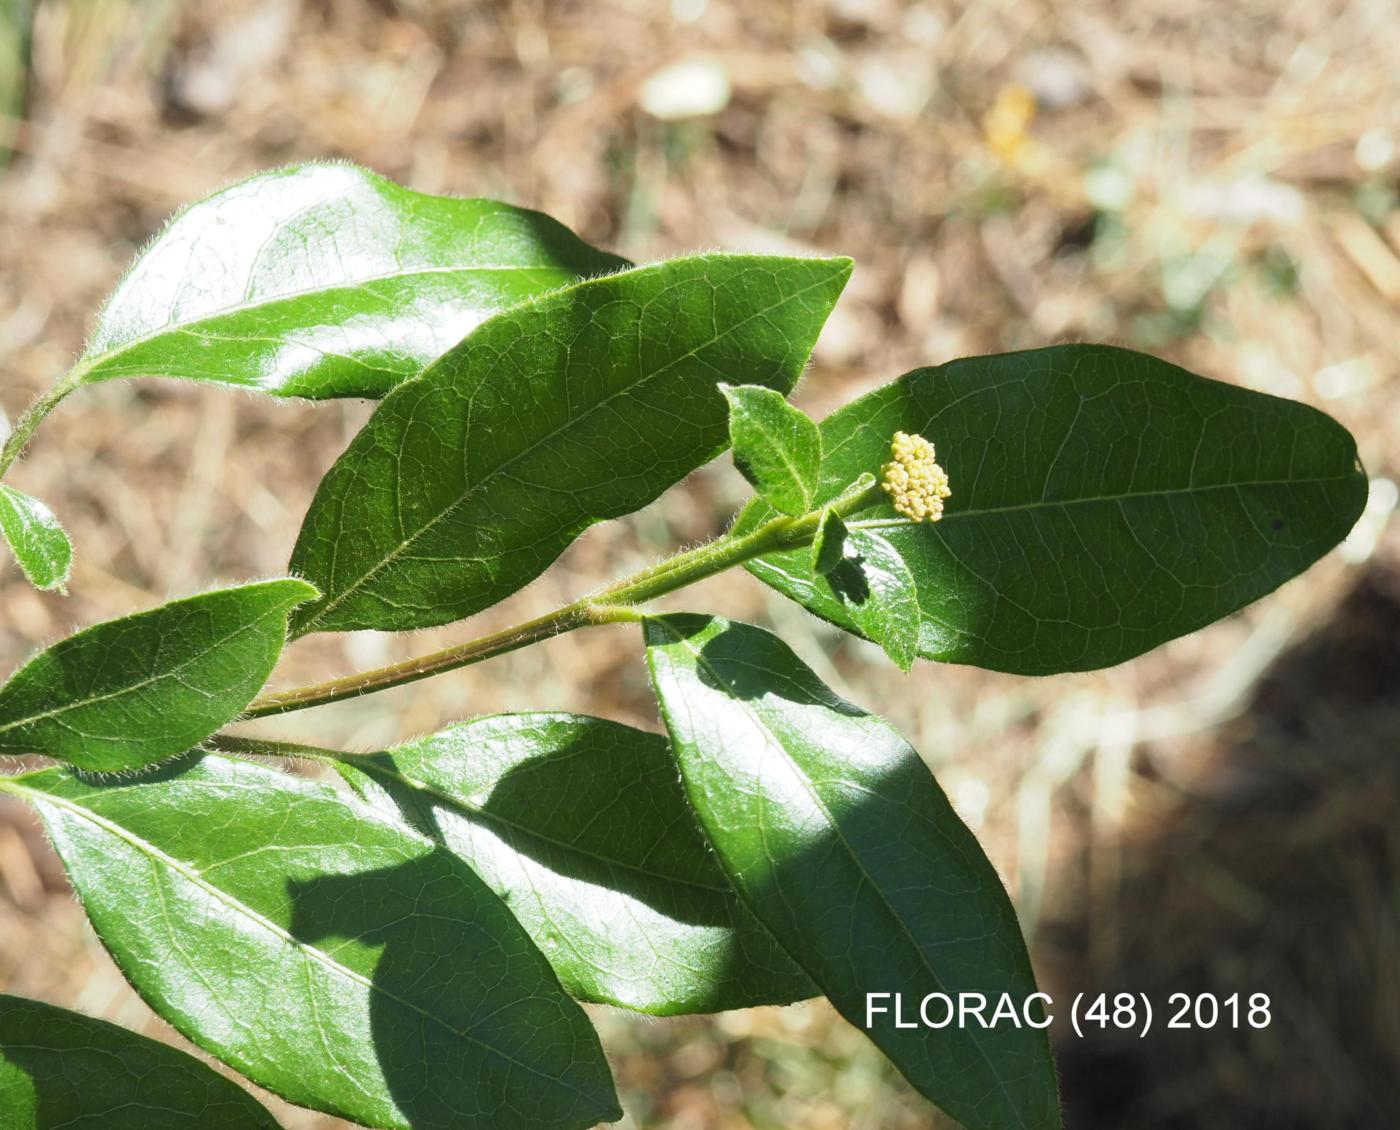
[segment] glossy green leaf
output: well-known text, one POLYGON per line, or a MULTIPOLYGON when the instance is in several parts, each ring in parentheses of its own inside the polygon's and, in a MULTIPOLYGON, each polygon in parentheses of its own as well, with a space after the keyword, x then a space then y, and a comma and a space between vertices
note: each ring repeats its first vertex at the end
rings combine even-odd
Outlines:
POLYGON ((520 714, 479 718, 379 754, 347 756, 344 764, 374 783, 368 790, 377 802, 462 858, 501 897, 544 952, 572 996, 664 1015, 783 1003, 815 994, 813 986, 739 902, 694 821, 663 737, 597 718, 563 714, 520 714))
POLYGON ((498 898, 454 855, 329 788, 244 762, 212 757, 178 763, 102 788, 55 768, 4 783, 37 808, 94 928, 128 979, 154 1009, 190 1039, 257 1082, 292 1101, 372 1126, 427 1130, 569 1130, 620 1117, 606 1062, 587 1017, 562 989, 545 959, 498 898))
POLYGON ((311 163, 258 174, 181 211, 139 257, 104 309, 78 370, 84 382, 139 376, 179 377, 247 387, 286 397, 380 396, 457 343, 484 319, 525 299, 628 264, 584 243, 556 221, 537 213, 490 201, 424 195, 351 165, 311 163))
POLYGON ((410 629, 452 622, 497 602, 532 580, 589 525, 641 508, 725 447, 727 411, 717 384, 732 379, 788 391, 795 384, 819 330, 849 274, 850 261, 703 254, 576 285, 499 315, 385 400, 321 483, 296 546, 290 570, 315 582, 325 595, 294 618, 294 630, 410 629))
POLYGON ((39 589, 65 591, 71 570, 72 545, 62 526, 47 505, 6 485, 0 484, 0 530, 27 578, 39 589))
POLYGON ((841 607, 844 614, 863 636, 880 645, 901 670, 909 672, 916 657, 921 618, 916 582, 908 564, 887 540, 873 529, 848 529, 842 545, 842 559, 824 573, 819 573, 817 581, 841 607))
MULTIPOLYGON (((918 652, 925 657, 1027 674, 1091 669, 1115 664, 1210 623, 1263 596, 1310 565, 1346 535, 1364 506, 1368 486, 1351 436, 1335 421, 1308 406, 1200 378, 1149 356, 1107 346, 1072 345, 960 361, 912 372, 838 411, 821 424, 825 452, 820 501, 828 499, 860 472, 876 470, 887 460, 893 432, 921 433, 933 442, 953 488, 943 519, 933 524, 912 524, 881 503, 847 519, 848 528, 877 530, 905 558, 916 580, 922 617, 918 652)), ((750 571, 824 618, 854 629, 853 616, 817 580, 806 551, 776 554, 749 564, 750 571)), ((758 503, 741 516, 740 532, 760 523, 769 511, 758 503)))
POLYGON ((687 793, 722 865, 742 897, 845 1017, 866 1032, 918 1089, 971 1130, 1048 1130, 1059 1125, 1056 1079, 1045 1032, 1003 1022, 993 1027, 898 1028, 890 1011, 866 1027, 868 993, 902 993, 906 1025, 928 994, 981 993, 994 1002, 1006 992, 1018 1009, 1036 987, 1015 915, 1000 879, 913 749, 887 724, 835 696, 780 640, 761 629, 706 616, 674 615, 647 619, 648 661, 687 793))
POLYGON ((277 1130, 276 1120, 249 1094, 195 1058, 176 1049, 101 1020, 39 1002, 10 996, 0 996, 0 1125, 9 1130, 55 1130, 85 1127, 95 1130, 277 1130))
POLYGON ((821 437, 816 423, 789 403, 781 393, 764 387, 722 385, 721 389, 729 403, 729 431, 735 465, 763 499, 776 509, 791 516, 800 516, 812 509, 821 466, 821 437))
POLYGON ((39 653, 0 687, 0 753, 39 753, 63 759, 89 771, 119 771, 137 768, 187 751, 238 715, 261 689, 286 643, 288 615, 293 607, 317 595, 313 587, 299 580, 281 579, 208 592, 86 629, 39 653))

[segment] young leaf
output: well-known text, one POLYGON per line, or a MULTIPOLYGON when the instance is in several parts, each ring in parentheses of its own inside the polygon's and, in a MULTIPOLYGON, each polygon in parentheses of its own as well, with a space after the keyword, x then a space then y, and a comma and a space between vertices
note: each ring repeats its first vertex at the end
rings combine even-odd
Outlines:
POLYGON ((780 640, 761 629, 706 616, 674 615, 647 619, 648 664, 689 798, 725 870, 741 896, 849 1021, 861 1027, 919 1090, 971 1130, 1048 1130, 1059 1125, 1056 1077, 1045 1032, 1003 1022, 994 1027, 896 1027, 890 1014, 868 1016, 867 993, 901 993, 906 1023, 929 994, 981 993, 994 1002, 1005 992, 1018 1008, 1036 988, 1014 911, 995 872, 912 748, 890 726, 836 697, 780 640))
POLYGON ((901 670, 909 672, 916 657, 921 616, 915 579, 904 559, 885 538, 873 530, 858 528, 847 531, 843 546, 844 558, 820 576, 822 582, 861 634, 879 645, 901 670))
POLYGON ((429 841, 376 818, 372 811, 329 788, 244 762, 213 757, 179 762, 105 788, 53 768, 2 783, 37 808, 97 933, 139 993, 184 1035, 260 1084, 294 1102, 376 1127, 569 1130, 620 1117, 606 1062, 585 1014, 563 991, 548 964, 497 897, 457 858, 429 841))
POLYGON ((249 1094, 201 1062, 177 1049, 100 1020, 36 1001, 0 995, 0 1124, 11 1130, 42 1130, 54 1127, 90 1126, 117 1130, 278 1130, 275 1119, 249 1094))
POLYGON ((811 547, 811 569, 817 576, 825 576, 838 567, 845 559, 845 541, 848 535, 848 531, 839 515, 832 510, 827 510, 823 514, 811 547))
POLYGON ((849 273, 850 261, 703 254, 575 285, 499 315, 385 400, 321 483, 298 539, 290 570, 315 582, 325 595, 296 615, 293 630, 409 629, 449 623, 496 603, 533 579, 589 525, 639 509, 725 447, 726 405, 716 388, 723 377, 788 391, 795 384, 815 339, 849 273))
POLYGON ((88 628, 39 653, 0 687, 0 753, 39 753, 63 759, 82 769, 112 772, 137 768, 188 750, 239 714, 261 689, 285 645, 290 609, 316 595, 314 587, 295 579, 281 579, 208 592, 88 628))
POLYGON ((729 432, 736 466, 764 500, 777 510, 792 516, 802 516, 811 509, 818 483, 822 453, 820 432, 815 422, 788 403, 782 394, 765 387, 720 385, 729 403, 729 432))
MULTIPOLYGON (((953 486, 944 517, 935 523, 912 523, 881 503, 846 519, 849 528, 877 530, 907 562, 917 586, 922 619, 918 649, 924 657, 1028 674, 1094 669, 1123 661, 1238 610, 1302 571, 1345 536, 1364 507, 1368 484, 1352 438, 1336 421, 1305 405, 1203 379, 1154 358, 1110 346, 1068 345, 1021 353, 967 359, 909 373, 830 416, 821 426, 825 453, 819 505, 860 472, 881 468, 896 430, 922 434, 934 442, 953 486)), ((859 631, 853 615, 817 578, 805 550, 763 557, 748 566, 754 574, 824 618, 859 631)), ((739 520, 740 533, 761 522, 769 510, 757 502, 739 520)))
POLYGON ((462 858, 505 902, 546 955, 571 996, 662 1015, 713 1011, 787 1002, 813 995, 813 986, 739 901, 694 822, 663 737, 600 719, 568 714, 522 714, 479 718, 372 756, 349 755, 339 764, 369 781, 373 800, 462 858))
POLYGON ((490 315, 546 291, 625 267, 626 261, 594 249, 543 214, 498 203, 421 194, 350 165, 311 163, 258 174, 181 211, 140 256, 105 307, 78 370, 84 382, 139 376, 179 377, 253 388, 280 396, 309 397, 380 396, 452 346, 490 315))
POLYGON ((71 569, 72 545, 60 522, 45 504, 6 485, 0 484, 0 530, 27 578, 39 589, 65 591, 71 569))

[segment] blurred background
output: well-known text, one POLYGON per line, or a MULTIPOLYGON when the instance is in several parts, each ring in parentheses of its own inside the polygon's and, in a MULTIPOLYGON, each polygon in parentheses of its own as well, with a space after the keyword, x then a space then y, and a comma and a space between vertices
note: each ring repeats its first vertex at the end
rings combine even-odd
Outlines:
MULTIPOLYGON (((851 253, 859 264, 796 399, 818 416, 915 365, 1066 340, 1103 340, 1148 350, 1212 377, 1319 405, 1356 433, 1373 482, 1370 506, 1349 542, 1301 579, 1232 619, 1118 669, 1039 681, 923 663, 905 679, 868 646, 831 631, 750 580, 729 578, 675 600, 774 625, 838 691, 883 714, 911 736, 1003 874, 1020 910, 1043 986, 1061 1000, 1082 991, 1270 993, 1271 1028, 1074 1037, 1056 1026, 1068 1125, 1089 1128, 1361 1128, 1400 1126, 1400 520, 1394 520, 1400 417, 1400 8, 1398 0, 764 0, 498 0, 223 0, 0 0, 0 402, 11 418, 73 360, 100 300, 172 209, 259 168, 314 157, 347 157, 424 191, 491 196, 549 211, 593 242, 640 260, 706 247, 851 253)), ((280 572, 317 479, 369 413, 364 403, 280 404, 229 391, 147 381, 97 386, 65 402, 11 478, 58 511, 78 546, 70 598, 34 593, 11 563, 0 565, 0 667, 77 627, 222 581, 280 572)), ((661 1022, 595 1009, 633 1130, 910 1130, 947 1125, 828 1007, 812 1005, 661 1022)), ((635 633, 610 627, 366 700, 289 716, 274 728, 287 737, 366 749, 481 712, 537 708, 586 710, 656 729, 635 633)), ((385 662, 538 614, 669 550, 719 533, 746 490, 724 459, 637 516, 588 532, 547 576, 473 625, 405 636, 315 637, 297 645, 277 678, 286 685, 385 662)), ((85 924, 40 833, 23 809, 0 800, 0 989, 59 1002, 180 1043, 129 991, 85 924)), ((273 1103, 290 1128, 343 1125, 273 1103)))

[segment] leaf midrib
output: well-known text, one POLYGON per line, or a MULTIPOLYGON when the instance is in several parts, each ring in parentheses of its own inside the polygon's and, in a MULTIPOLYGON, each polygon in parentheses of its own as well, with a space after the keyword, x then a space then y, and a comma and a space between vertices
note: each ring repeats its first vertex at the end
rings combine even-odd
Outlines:
MULTIPOLYGON (((732 693, 729 682, 700 651, 662 619, 665 630, 693 656, 697 665, 706 669, 734 702, 769 739, 788 764, 840 842, 847 855, 857 868, 862 878, 871 888, 896 922, 914 950, 919 960, 940 990, 944 989, 942 978, 929 962, 928 957, 898 910, 890 903, 881 886, 869 872, 860 856, 851 845, 810 778, 792 758, 781 741, 761 716, 742 699, 732 693)), ((994 1061, 982 1044, 980 1033, 968 1027, 969 1043, 975 1047, 989 1069, 1010 1109, 1015 1111, 1022 1130, 1029 1130, 994 1061)), ((789 949, 789 956, 802 965, 789 949)), ((807 969, 815 981, 818 975, 807 969)), ((781 945, 781 940, 775 932, 774 937, 781 945)))
MULTIPOLYGON (((17 562, 28 579, 39 588, 49 589, 60 587, 67 582, 71 568, 71 556, 66 570, 52 582, 43 584, 36 578, 28 563, 20 555, 21 550, 38 556, 51 573, 56 571, 62 559, 61 546, 66 538, 53 515, 42 502, 7 485, 0 483, 0 505, 4 505, 5 513, 18 523, 15 539, 10 538, 8 529, 0 530, 6 540, 12 541, 11 547, 17 562), (53 527, 47 527, 34 516, 40 507, 55 521, 53 527), (55 534, 60 538, 59 548, 52 543, 55 534), (17 539, 21 544, 14 544, 17 539)), ((9 526, 9 518, 0 514, 0 528, 9 526)))
POLYGON ((787 446, 773 429, 768 428, 768 421, 762 418, 756 413, 750 413, 750 418, 767 440, 787 471, 792 485, 802 498, 805 510, 812 509, 812 492, 808 486, 808 482, 790 456, 787 446))
POLYGON ((569 281, 587 281, 568 269, 557 265, 491 265, 476 266, 416 268, 412 270, 375 275, 330 286, 310 287, 272 296, 258 301, 234 304, 203 313, 188 321, 173 321, 121 342, 101 353, 83 356, 78 363, 84 374, 100 370, 122 356, 164 336, 179 334, 188 335, 197 332, 197 327, 231 316, 260 311, 312 297, 329 296, 345 291, 353 292, 378 283, 437 275, 539 272, 556 272, 569 281))
POLYGON ((649 879, 690 887, 704 892, 723 896, 731 893, 731 889, 709 885, 699 881, 647 870, 642 866, 596 853, 571 843, 559 839, 485 809, 476 807, 436 787, 404 774, 391 772, 367 760, 363 765, 356 762, 350 762, 360 771, 383 780, 401 783, 442 803, 449 808, 460 811, 467 819, 480 818, 484 823, 500 827, 605 865, 622 869, 649 879))
MULTIPOLYGON (((395 547, 352 583, 322 605, 295 632, 299 636, 309 633, 335 609, 353 596, 459 508, 463 506, 496 478, 543 446, 604 408, 617 398, 632 395, 653 381, 672 372, 677 366, 735 333, 744 326, 798 300, 809 293, 829 285, 830 279, 822 279, 789 293, 771 304, 755 311, 660 367, 592 403, 579 416, 570 415, 562 424, 536 439, 514 455, 497 465, 395 547)), ((427 367, 415 381, 422 381, 441 361, 427 367)), ((393 404, 388 398, 384 404, 393 404)))
POLYGON ((202 874, 159 849, 154 845, 90 809, 58 794, 37 790, 23 784, 22 779, 12 779, 4 783, 4 788, 26 795, 37 805, 47 801, 67 810, 165 866, 230 910, 243 916, 294 949, 305 953, 329 969, 381 996, 435 1023, 449 1033, 489 1052, 502 1060, 535 1076, 557 1083, 581 1098, 592 1099, 586 1092, 556 1076, 516 1059, 500 1049, 467 1032, 454 1028, 447 1020, 384 988, 372 979, 338 962, 328 952, 297 938, 288 931, 221 888, 207 881, 202 874))
POLYGON ((924 525, 944 525, 959 518, 974 517, 1059 508, 1105 502, 1116 503, 1147 498, 1197 494, 1220 490, 1238 490, 1250 487, 1299 486, 1327 484, 1350 480, 1354 473, 1349 472, 1337 476, 1259 480, 1211 484, 1052 500, 1043 499, 1027 503, 996 507, 949 510, 936 523, 920 523, 904 518, 875 518, 859 520, 845 520, 848 528, 878 529, 883 528, 900 528, 924 525))
MULTIPOLYGON (((124 696, 137 693, 153 685, 178 676, 216 650, 250 630, 258 627, 269 618, 284 613, 287 606, 279 604, 252 619, 239 624, 235 629, 176 666, 110 692, 72 701, 42 713, 32 714, 11 722, 0 724, 0 733, 52 719, 74 710, 82 709, 124 696)), ((11 686, 30 668, 26 664, 5 687, 11 686)), ((44 652, 34 660, 42 659, 44 652)))

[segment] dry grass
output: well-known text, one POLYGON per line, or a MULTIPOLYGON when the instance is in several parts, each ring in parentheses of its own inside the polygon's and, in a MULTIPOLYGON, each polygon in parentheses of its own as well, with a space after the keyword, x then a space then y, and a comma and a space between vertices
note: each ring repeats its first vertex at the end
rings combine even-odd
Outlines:
MULTIPOLYGON (((66 366, 121 268, 173 207, 258 168, 310 156, 343 155, 425 190, 497 196, 548 210, 595 241, 638 259, 704 246, 853 252, 860 266, 820 345, 800 401, 818 415, 906 368, 965 354, 1086 337, 1146 348, 1212 376, 1318 404, 1356 432, 1372 475, 1392 482, 1400 443, 1400 5, 1391 0, 896 3, 892 0, 598 2, 48 0, 37 11, 28 108, 0 183, 0 396, 11 414, 66 366), (717 114, 664 122, 639 105, 647 78, 686 58, 724 71, 731 93, 717 114)), ((916 740, 1010 882, 1051 990, 1271 991, 1279 1020, 1267 1035, 1164 1033, 1132 1046, 1101 1037, 1060 1046, 1075 1124, 1090 1127, 1375 1127, 1400 1124, 1400 848, 1394 751, 1400 735, 1400 541, 1385 484, 1351 548, 1243 615, 1116 670, 1035 682, 926 664, 901 681, 877 658, 751 584, 723 583, 684 599, 775 624, 833 685, 891 718, 916 740)), ((206 584, 279 571, 315 482, 366 414, 363 405, 274 405, 230 392, 147 383, 98 387, 62 407, 14 478, 63 514, 80 552, 71 599, 34 595, 11 569, 0 589, 0 653, 7 664, 70 628, 206 584)), ((665 1024, 602 1016, 632 1125, 678 1130, 936 1126, 936 1121, 852 1031, 810 1006, 665 1024)), ((533 707, 587 709, 654 727, 634 638, 609 628, 366 701, 287 718, 279 732, 366 747, 476 712, 533 707)), ((0 808, 0 985, 161 1033, 85 930, 52 859, 22 812, 0 808)), ((586 535, 553 573, 481 620, 483 630, 549 607, 670 548, 717 533, 743 492, 731 470, 717 465, 644 514, 586 535)), ((306 641, 287 662, 287 681, 374 664, 462 635, 456 630, 306 641)), ((289 1126, 334 1124, 293 1114, 289 1126)))

